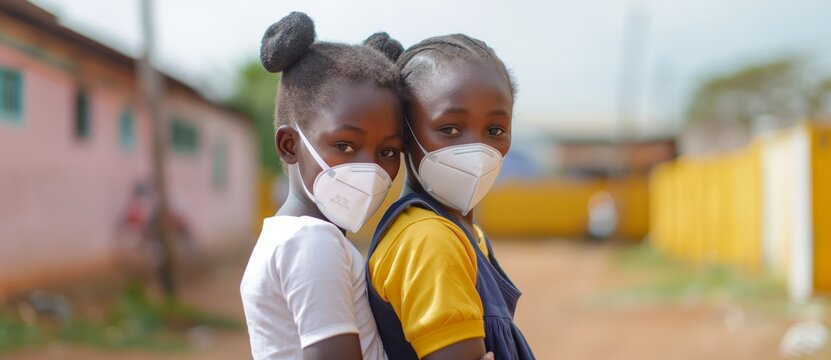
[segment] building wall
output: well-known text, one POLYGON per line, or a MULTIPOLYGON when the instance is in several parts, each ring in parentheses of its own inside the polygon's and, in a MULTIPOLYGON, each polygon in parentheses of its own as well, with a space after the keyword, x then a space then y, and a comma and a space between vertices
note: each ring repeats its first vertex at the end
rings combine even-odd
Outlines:
POLYGON ((186 154, 171 152, 171 158, 167 168, 170 193, 173 202, 180 198, 180 205, 186 214, 194 214, 187 217, 193 228, 195 238, 203 240, 211 248, 222 248, 222 243, 230 238, 241 240, 239 234, 246 234, 251 232, 256 210, 255 198, 256 178, 256 155, 253 144, 255 140, 248 123, 201 105, 190 100, 185 96, 173 96, 170 105, 173 117, 182 117, 199 124, 200 138, 199 151, 194 154, 186 154), (223 186, 217 186, 212 179, 215 152, 218 147, 225 147, 227 151, 227 183, 223 186))
MULTIPOLYGON (((69 277, 112 266, 115 245, 130 196, 136 183, 151 179, 150 128, 149 119, 137 101, 135 80, 131 68, 73 50, 71 45, 53 41, 50 37, 0 14, 0 69, 9 69, 23 74, 23 119, 16 121, 0 119, 0 293, 55 278, 69 277), (75 121, 76 96, 79 88, 85 89, 90 103, 90 136, 84 140, 76 136, 75 121), (127 108, 134 109, 133 146, 124 146, 119 139, 119 119, 127 108)), ((185 117, 198 128, 199 145, 195 153, 183 154, 172 151, 167 163, 169 191, 191 226, 194 239, 207 250, 217 251, 249 237, 253 220, 256 164, 251 128, 246 121, 182 89, 172 89, 167 97, 167 115, 185 117), (227 153, 226 186, 217 186, 211 181, 217 145, 225 148, 227 153)))
POLYGON ((553 161, 557 163, 557 167, 564 172, 571 173, 586 171, 597 173, 606 173, 617 170, 640 171, 647 171, 659 163, 676 158, 674 140, 655 140, 649 141, 619 144, 611 142, 578 142, 558 143, 552 147, 553 161))

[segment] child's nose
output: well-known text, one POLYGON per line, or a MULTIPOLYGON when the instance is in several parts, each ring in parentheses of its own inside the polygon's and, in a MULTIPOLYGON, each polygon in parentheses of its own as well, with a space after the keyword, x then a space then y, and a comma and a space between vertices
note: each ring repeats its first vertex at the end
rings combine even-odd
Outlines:
POLYGON ((477 132, 468 132, 464 138, 464 144, 481 143, 485 142, 485 138, 484 134, 477 132))
POLYGON ((374 151, 361 151, 357 157, 355 158, 356 162, 369 163, 374 163, 375 161, 374 151))

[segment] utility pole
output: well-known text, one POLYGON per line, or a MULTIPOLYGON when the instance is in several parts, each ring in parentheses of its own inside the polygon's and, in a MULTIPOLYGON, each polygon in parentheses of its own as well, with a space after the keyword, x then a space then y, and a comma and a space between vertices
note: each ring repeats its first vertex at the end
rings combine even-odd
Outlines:
POLYGON ((639 5, 633 5, 628 14, 624 26, 621 59, 621 69, 619 82, 618 105, 618 133, 616 138, 622 143, 631 137, 635 118, 640 115, 639 104, 642 85, 645 55, 645 43, 649 19, 645 11, 639 5))
MULTIPOLYGON (((630 153, 626 150, 627 142, 633 139, 635 120, 641 113, 638 111, 642 84, 642 74, 645 57, 645 43, 648 25, 648 14, 637 4, 631 6, 624 25, 621 59, 621 68, 619 83, 617 124, 616 133, 613 137, 614 147, 614 160, 610 168, 611 173, 610 191, 618 211, 618 219, 622 219, 628 216, 625 211, 631 174, 628 168, 630 153)), ((622 237, 620 227, 616 231, 618 239, 622 237)), ((618 225, 625 222, 619 220, 618 225)))
POLYGON ((159 242, 161 253, 161 263, 157 269, 160 283, 168 301, 176 298, 175 273, 175 251, 169 223, 167 194, 165 170, 167 127, 164 121, 164 111, 162 102, 164 91, 164 85, 159 73, 154 70, 152 63, 155 47, 152 0, 141 0, 141 19, 144 44, 143 55, 137 60, 139 81, 139 90, 151 120, 152 146, 153 186, 156 196, 154 216, 153 215, 154 240, 159 242))

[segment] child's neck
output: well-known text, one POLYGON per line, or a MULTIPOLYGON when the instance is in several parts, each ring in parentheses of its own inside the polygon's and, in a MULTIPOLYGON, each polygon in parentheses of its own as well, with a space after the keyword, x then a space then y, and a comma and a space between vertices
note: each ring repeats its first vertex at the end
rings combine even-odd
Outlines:
POLYGON ((280 216, 307 216, 316 218, 325 221, 329 221, 320 211, 316 205, 311 201, 305 193, 299 180, 289 174, 289 189, 286 201, 281 205, 276 214, 280 216))

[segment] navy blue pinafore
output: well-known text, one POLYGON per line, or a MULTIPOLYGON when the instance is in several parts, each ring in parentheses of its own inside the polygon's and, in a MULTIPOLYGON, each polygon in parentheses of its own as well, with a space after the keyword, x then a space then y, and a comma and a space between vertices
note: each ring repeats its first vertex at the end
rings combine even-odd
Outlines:
MULTIPOLYGON (((521 294, 503 271, 496 260, 489 241, 486 241, 489 253, 489 258, 482 253, 473 235, 433 199, 423 194, 411 193, 396 201, 387 211, 380 222, 369 247, 367 259, 371 257, 389 226, 399 214, 411 206, 417 206, 430 210, 451 221, 464 231, 477 256, 477 272, 476 289, 482 302, 484 312, 485 344, 487 351, 493 352, 497 360, 520 360, 535 359, 525 338, 513 322, 513 317, 517 302, 521 294)), ((417 354, 404 335, 401 323, 392 306, 381 298, 372 285, 368 264, 366 274, 369 301, 385 351, 389 359, 394 360, 418 359, 417 354)))

